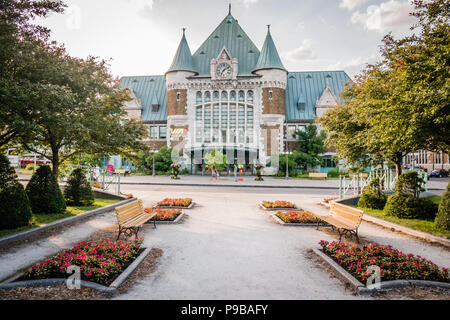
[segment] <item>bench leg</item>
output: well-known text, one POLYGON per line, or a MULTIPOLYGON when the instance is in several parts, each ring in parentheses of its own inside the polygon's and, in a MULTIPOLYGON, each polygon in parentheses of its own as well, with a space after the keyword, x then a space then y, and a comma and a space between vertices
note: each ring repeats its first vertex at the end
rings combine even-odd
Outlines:
POLYGON ((358 245, 360 242, 360 240, 358 235, 358 231, 356 229, 355 232, 355 237, 357 241, 358 245))
POLYGON ((158 228, 156 226, 156 219, 152 222, 154 222, 154 229, 158 228))
POLYGON ((119 230, 117 239, 116 240, 117 242, 120 238, 120 234, 121 236, 122 230, 120 226, 119 225, 119 230))
POLYGON ((339 228, 337 230, 339 234, 339 242, 340 244, 342 239, 343 233, 344 231, 339 228))
POLYGON ((140 227, 136 227, 134 228, 135 232, 135 238, 138 238, 138 233, 140 229, 140 227))

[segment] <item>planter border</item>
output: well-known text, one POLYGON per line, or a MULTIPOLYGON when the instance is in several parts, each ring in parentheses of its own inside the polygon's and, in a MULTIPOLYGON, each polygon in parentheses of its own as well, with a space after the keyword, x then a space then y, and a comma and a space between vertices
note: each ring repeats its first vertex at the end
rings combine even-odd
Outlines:
MULTIPOLYGON (((178 224, 180 221, 185 215, 185 214, 183 211, 175 220, 171 221, 155 221, 157 225, 158 224, 178 224)), ((145 224, 152 224, 155 222, 150 220, 145 224)))
MULTIPOLYGON (((317 223, 287 223, 285 222, 276 215, 276 213, 271 213, 271 215, 270 215, 273 220, 283 226, 287 226, 304 227, 317 227, 317 223)), ((320 224, 318 225, 323 227, 327 226, 331 226, 328 224, 320 224)))
POLYGON ((191 203, 188 207, 174 206, 153 206, 152 209, 191 209, 193 206, 194 208, 195 202, 191 202, 191 203))
POLYGON ((450 283, 441 282, 424 280, 396 280, 384 281, 380 282, 380 288, 369 289, 345 269, 336 262, 330 257, 326 254, 318 249, 312 248, 313 252, 325 262, 338 274, 343 278, 361 295, 376 293, 377 292, 412 286, 422 287, 441 288, 445 289, 450 290, 450 283))
MULTIPOLYGON (((84 280, 80 280, 81 288, 89 288, 94 289, 102 293, 106 293, 111 294, 115 293, 117 290, 148 255, 152 248, 147 248, 108 286, 102 285, 97 283, 84 280)), ((10 290, 17 288, 43 287, 60 285, 66 283, 67 279, 62 278, 34 280, 14 282, 12 282, 21 277, 23 273, 15 276, 0 284, 0 289, 10 290)))
POLYGON ((265 207, 261 204, 259 204, 259 207, 265 211, 303 211, 302 209, 295 207, 297 208, 267 208, 265 207))
POLYGON ((126 198, 125 200, 103 207, 83 213, 70 217, 58 220, 43 226, 34 228, 24 231, 20 232, 0 238, 0 247, 10 243, 16 241, 22 240, 46 230, 50 230, 57 227, 70 224, 86 218, 91 216, 101 214, 110 211, 115 208, 136 200, 138 198, 126 198))

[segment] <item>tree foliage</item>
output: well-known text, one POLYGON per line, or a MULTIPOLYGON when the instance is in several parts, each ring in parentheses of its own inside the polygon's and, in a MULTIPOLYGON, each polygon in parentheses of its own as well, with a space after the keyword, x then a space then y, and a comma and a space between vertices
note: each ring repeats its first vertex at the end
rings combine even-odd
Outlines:
POLYGON ((327 150, 325 147, 324 142, 326 138, 326 134, 324 131, 320 132, 319 131, 316 125, 311 124, 307 126, 306 125, 305 130, 297 130, 295 134, 296 134, 298 142, 297 152, 293 152, 293 160, 296 164, 297 167, 304 168, 308 166, 314 166, 321 165, 323 160, 319 154, 326 152, 327 150))
POLYGON ((347 85, 342 95, 343 104, 326 113, 319 121, 328 132, 328 145, 335 147, 339 158, 346 159, 348 164, 364 166, 379 164, 386 160, 393 161, 400 176, 402 160, 405 155, 416 150, 441 150, 448 152, 450 144, 450 112, 448 102, 450 98, 450 84, 448 80, 450 56, 450 47, 449 2, 444 0, 425 2, 416 0, 414 14, 418 19, 415 34, 396 40, 389 34, 384 37, 381 48, 382 60, 374 65, 370 65, 355 79, 354 83, 347 85))
POLYGON ((205 161, 205 165, 208 170, 212 170, 214 166, 218 171, 222 171, 225 170, 226 166, 226 161, 227 157, 226 156, 222 151, 217 149, 218 148, 215 148, 208 153, 204 155, 205 161))
POLYGON ((450 182, 448 183, 446 191, 442 197, 441 201, 439 205, 438 212, 436 216, 435 223, 437 227, 446 230, 450 230, 450 182))

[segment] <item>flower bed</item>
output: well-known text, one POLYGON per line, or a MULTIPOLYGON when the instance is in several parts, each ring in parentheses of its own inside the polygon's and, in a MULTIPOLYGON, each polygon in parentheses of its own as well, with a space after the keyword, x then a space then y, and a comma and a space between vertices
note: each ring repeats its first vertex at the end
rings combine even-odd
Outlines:
POLYGON ((276 216, 286 223, 291 223, 310 224, 325 223, 324 221, 318 218, 313 214, 311 212, 303 211, 289 211, 285 212, 281 211, 276 212, 276 216))
POLYGON ((150 220, 151 221, 175 221, 182 212, 182 210, 180 209, 161 209, 157 208, 151 209, 153 208, 149 208, 145 209, 145 211, 150 214, 157 213, 155 217, 150 220))
POLYGON ((191 198, 187 198, 171 199, 167 198, 157 203, 157 206, 160 207, 188 207, 191 205, 192 201, 192 199, 191 198))
POLYGON ((286 201, 280 201, 278 200, 274 202, 268 201, 263 201, 262 205, 266 208, 271 209, 281 209, 290 208, 295 209, 296 207, 296 205, 290 202, 286 201))
POLYGON ((107 240, 92 242, 81 242, 71 249, 63 251, 51 257, 46 258, 39 263, 26 270, 23 276, 17 281, 59 278, 67 278, 69 275, 66 270, 73 265, 80 267, 81 275, 81 280, 95 282, 104 285, 110 285, 139 255, 144 250, 141 248, 142 240, 136 239, 135 241, 129 242, 118 241, 114 242, 107 240))
POLYGON ((329 256, 360 281, 364 283, 370 275, 366 270, 370 266, 374 265, 380 267, 381 281, 396 280, 423 280, 443 282, 450 282, 448 270, 445 268, 441 269, 431 261, 425 259, 420 256, 415 256, 411 254, 406 255, 400 251, 389 246, 373 244, 373 243, 361 246, 351 246, 347 243, 328 242, 323 240, 318 243, 322 246, 323 252, 329 256))

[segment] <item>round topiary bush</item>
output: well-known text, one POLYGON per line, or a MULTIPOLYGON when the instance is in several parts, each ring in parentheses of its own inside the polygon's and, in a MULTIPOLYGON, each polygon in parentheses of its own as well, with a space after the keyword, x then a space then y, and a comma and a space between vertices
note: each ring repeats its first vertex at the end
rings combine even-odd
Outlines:
POLYGON ((435 222, 436 227, 446 230, 450 230, 450 181, 449 183, 446 190, 446 191, 442 197, 439 207, 435 222))
POLYGON ((378 209, 382 210, 385 206, 387 199, 387 195, 382 192, 382 188, 380 180, 378 178, 374 178, 369 184, 360 198, 357 206, 363 208, 378 209))
POLYGON ((73 171, 70 176, 66 186, 64 190, 64 197, 68 205, 79 206, 88 206, 94 204, 94 194, 92 190, 91 186, 86 177, 82 169, 78 168, 73 171))
POLYGON ((52 172, 51 168, 48 166, 40 166, 32 177, 26 188, 26 191, 30 201, 33 214, 60 214, 64 212, 66 208, 66 204, 63 196, 56 179, 52 172))
POLYGON ((0 155, 0 189, 14 184, 17 183, 17 176, 14 169, 10 165, 10 163, 8 159, 5 155, 1 154, 0 155))
POLYGON ((405 193, 396 193, 396 194, 389 196, 388 200, 384 209, 386 215, 393 216, 400 218, 413 219, 418 219, 431 220, 436 217, 437 209, 437 205, 427 198, 413 197, 405 193))
POLYGON ((14 184, 2 189, 0 193, 0 229, 13 229, 24 226, 28 225, 31 219, 32 211, 31 213, 30 202, 23 186, 23 185, 18 182, 14 184))

